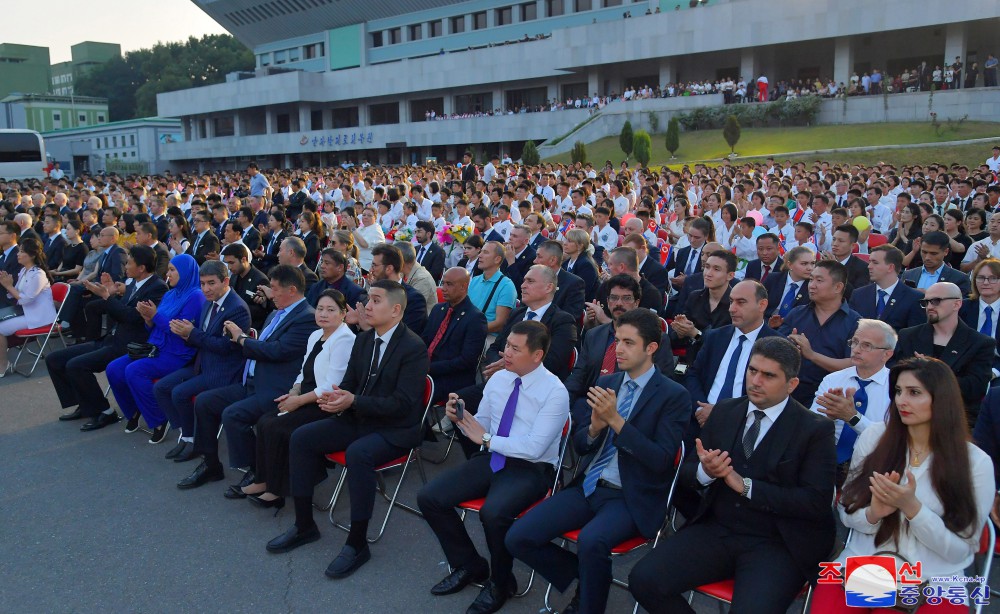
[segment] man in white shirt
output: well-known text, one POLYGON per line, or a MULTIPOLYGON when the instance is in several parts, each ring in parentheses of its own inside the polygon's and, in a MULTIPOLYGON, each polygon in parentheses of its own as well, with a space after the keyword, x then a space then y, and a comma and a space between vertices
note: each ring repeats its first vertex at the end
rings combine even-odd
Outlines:
POLYGON ((482 452, 436 478, 422 488, 418 495, 418 506, 437 537, 453 571, 430 590, 435 595, 447 595, 459 592, 470 583, 485 583, 482 591, 470 608, 469 612, 496 612, 518 589, 512 572, 513 560, 504 543, 507 533, 517 516, 544 497, 553 482, 558 462, 561 432, 569 417, 569 395, 563 383, 542 365, 550 343, 549 331, 541 322, 525 320, 514 325, 508 337, 502 359, 505 368, 491 376, 483 391, 483 397, 475 416, 465 411, 464 402, 451 392, 445 414, 473 443, 481 445, 482 452), (487 562, 478 552, 455 508, 460 503, 486 497, 480 512, 491 560, 487 562))
POLYGON ((606 205, 595 208, 594 217, 595 226, 592 232, 592 240, 595 245, 603 247, 606 252, 609 252, 618 246, 618 233, 609 225, 610 210, 606 205))
POLYGON ((428 221, 432 219, 432 200, 425 198, 423 187, 416 185, 411 188, 412 198, 412 202, 417 205, 417 216, 420 221, 428 221))
POLYGON ((992 149, 992 156, 985 161, 985 163, 988 167, 990 171, 996 173, 1000 173, 1000 146, 994 146, 992 149))
POLYGON ((988 258, 1000 258, 1000 215, 993 215, 989 217, 988 226, 989 236, 981 240, 975 242, 967 249, 966 254, 961 265, 961 270, 967 273, 971 272, 979 262, 988 258))
POLYGON ((851 341, 851 366, 828 374, 821 382, 811 409, 835 421, 835 430, 837 441, 838 486, 843 484, 858 435, 873 424, 884 423, 890 400, 889 379, 889 369, 885 366, 892 356, 897 342, 897 334, 890 325, 880 320, 870 319, 861 319, 851 341))
POLYGON ((489 162, 484 166, 482 179, 488 186, 497 174, 496 166, 499 164, 499 158, 495 153, 489 162))

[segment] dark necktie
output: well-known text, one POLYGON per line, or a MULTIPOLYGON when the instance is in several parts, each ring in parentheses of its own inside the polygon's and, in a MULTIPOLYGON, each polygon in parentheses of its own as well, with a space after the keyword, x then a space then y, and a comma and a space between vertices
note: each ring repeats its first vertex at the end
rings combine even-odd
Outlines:
POLYGON ((214 302, 213 301, 212 306, 210 313, 203 324, 202 329, 206 331, 209 327, 212 321, 217 314, 219 309, 218 303, 214 302))
POLYGON ((691 275, 695 271, 698 254, 698 250, 692 249, 689 255, 689 258, 685 268, 685 275, 691 275))
POLYGON ((192 249, 192 254, 196 254, 202 237, 203 236, 199 234, 196 239, 196 240, 192 249))
POLYGON ((446 332, 454 311, 453 307, 449 306, 440 326, 436 332, 434 337, 428 348, 428 356, 432 358, 434 351, 442 339, 446 332))
POLYGON ((885 290, 879 289, 878 292, 878 298, 876 306, 876 317, 881 317, 886 305, 886 298, 888 295, 885 290))
POLYGON ((422 265, 422 261, 425 254, 426 248, 425 246, 421 246, 420 250, 417 257, 417 261, 422 265))
POLYGON ((760 281, 762 282, 765 281, 770 272, 771 266, 767 264, 763 265, 763 269, 760 281))
POLYGON ((981 333, 988 336, 993 336, 993 310, 992 306, 987 306, 984 310, 985 319, 983 325, 980 330, 980 334, 981 333))
POLYGON ((746 459, 749 460, 753 453, 760 430, 762 421, 765 416, 764 410, 753 410, 754 420, 744 436, 743 441, 743 451, 746 459))
POLYGON ((530 321, 534 320, 537 316, 537 313, 533 311, 529 310, 526 315, 526 319, 530 321))
POLYGON ((790 286, 788 291, 782 300, 779 310, 780 317, 785 318, 794 306, 798 290, 798 284, 794 283, 790 285, 790 286))
MULTIPOLYGON (((498 428, 496 435, 498 437, 505 437, 509 436, 519 397, 519 392, 522 381, 520 377, 514 379, 514 388, 505 406, 498 428)), ((506 461, 506 456, 498 452, 493 452, 491 456, 490 465, 493 472, 497 472, 504 468, 506 461)))
POLYGON ((741 334, 738 339, 738 343, 730 359, 727 369, 723 385, 716 402, 727 399, 733 398, 735 383, 735 379, 744 344, 748 339, 745 334, 741 334))
POLYGON ((366 394, 373 383, 377 374, 380 356, 380 349, 383 343, 382 339, 376 336, 374 345, 374 349, 367 380, 363 389, 362 395, 366 394))
MULTIPOLYGON (((840 437, 837 443, 837 463, 840 464, 850 460, 853 452, 853 447, 859 434, 845 422, 841 431, 840 437)), ((853 397, 858 414, 865 415, 867 409, 868 397, 865 387, 873 382, 856 376, 853 378, 858 382, 859 386, 853 397)))

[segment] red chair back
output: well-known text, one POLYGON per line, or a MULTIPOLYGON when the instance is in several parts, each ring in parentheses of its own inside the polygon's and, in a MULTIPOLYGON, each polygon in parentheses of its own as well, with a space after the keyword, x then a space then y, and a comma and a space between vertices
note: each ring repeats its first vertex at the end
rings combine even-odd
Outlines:
POLYGON ((574 347, 571 353, 569 361, 569 370, 572 371, 578 359, 578 350, 574 347))
POLYGON ((881 245, 887 244, 888 239, 885 235, 872 233, 869 237, 868 241, 869 249, 870 250, 881 245))
POLYGON ((258 337, 258 331, 254 328, 250 328, 247 333, 250 338, 253 339, 257 339, 258 337))
POLYGON ((436 290, 437 294, 437 299, 439 303, 444 301, 443 292, 442 288, 438 287, 436 290))
POLYGON ((51 285, 52 294, 54 302, 59 303, 63 302, 68 294, 70 286, 62 281, 51 285))
POLYGON ((870 256, 869 254, 865 254, 855 253, 854 256, 861 260, 865 262, 869 262, 870 256))

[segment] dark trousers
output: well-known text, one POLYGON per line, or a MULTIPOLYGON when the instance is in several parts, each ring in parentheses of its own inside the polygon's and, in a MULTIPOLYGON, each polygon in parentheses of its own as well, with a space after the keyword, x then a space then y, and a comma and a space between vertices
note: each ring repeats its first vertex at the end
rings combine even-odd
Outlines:
POLYGON ((351 521, 368 521, 372 515, 377 486, 375 468, 408 454, 409 450, 391 444, 379 433, 366 428, 361 428, 348 416, 333 416, 302 426, 293 432, 289 446, 289 466, 291 493, 293 497, 312 497, 314 486, 326 478, 326 464, 325 455, 346 450, 347 482, 350 499, 351 521))
POLYGON ((111 346, 103 346, 94 342, 74 345, 51 353, 45 359, 48 372, 63 408, 78 406, 83 415, 89 417, 95 416, 110 407, 94 374, 105 370, 108 364, 124 354, 111 346))
POLYGON ((507 548, 515 558, 520 559, 550 582, 561 592, 567 591, 574 579, 579 578, 580 613, 602 614, 605 610, 612 579, 611 550, 621 543, 640 534, 626 506, 623 491, 599 486, 589 498, 584 496, 582 486, 574 486, 561 491, 534 508, 512 527, 506 538, 507 548), (552 542, 565 533, 581 528, 575 553, 552 542))
POLYGON ((518 515, 545 496, 554 479, 554 467, 546 463, 535 463, 509 457, 503 469, 494 473, 490 466, 491 453, 476 454, 464 463, 440 475, 422 488, 418 495, 418 506, 437 537, 449 563, 453 568, 479 565, 481 558, 466 529, 456 508, 462 502, 485 497, 486 501, 479 512, 491 558, 490 570, 492 579, 501 587, 511 586, 514 581, 512 572, 513 558, 504 543, 509 529, 518 515))
POLYGON ((196 375, 193 367, 188 366, 177 370, 159 380, 154 386, 154 394, 158 405, 163 412, 172 427, 180 428, 182 437, 194 437, 194 399, 198 394, 218 387, 218 383, 203 375, 196 375))
POLYGON ((806 578, 779 537, 765 537, 736 534, 711 520, 686 527, 661 543, 634 566, 629 577, 629 589, 640 605, 652 614, 694 612, 681 594, 704 584, 731 579, 735 579, 733 609, 743 613, 769 614, 786 611, 805 584, 806 578))
POLYGON ((324 411, 315 403, 309 403, 287 414, 272 413, 266 414, 260 418, 257 424, 255 482, 259 484, 266 483, 268 492, 281 496, 290 496, 289 481, 289 447, 292 434, 301 426, 330 417, 329 413, 324 411))
MULTIPOLYGON (((102 328, 104 316, 107 312, 107 305, 104 300, 100 300, 95 297, 84 297, 82 300, 82 309, 78 309, 78 313, 83 313, 82 328, 76 322, 71 322, 74 334, 78 335, 82 329, 86 340, 93 341, 100 339, 102 336, 102 328)), ((109 329, 115 325, 112 319, 109 323, 109 329)))
POLYGON ((238 383, 200 393, 195 399, 195 439, 194 452, 206 455, 207 460, 218 459, 218 446, 217 435, 220 424, 224 426, 228 446, 230 467, 242 469, 248 467, 252 469, 255 458, 255 436, 253 428, 262 415, 276 410, 276 405, 272 398, 257 394, 251 380, 246 386, 238 383))

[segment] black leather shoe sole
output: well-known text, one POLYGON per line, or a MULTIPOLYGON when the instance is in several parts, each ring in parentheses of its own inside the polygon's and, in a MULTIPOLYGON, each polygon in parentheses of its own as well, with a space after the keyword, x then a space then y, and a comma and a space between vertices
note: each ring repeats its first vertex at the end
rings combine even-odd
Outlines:
POLYGON ((457 570, 442 580, 431 589, 431 594, 437 596, 443 596, 458 593, 471 584, 483 584, 489 577, 488 571, 479 574, 475 574, 463 569, 457 570))
POLYGON ((101 413, 90 421, 81 426, 80 430, 86 432, 101 429, 116 423, 122 419, 120 415, 116 413, 111 415, 101 413))

